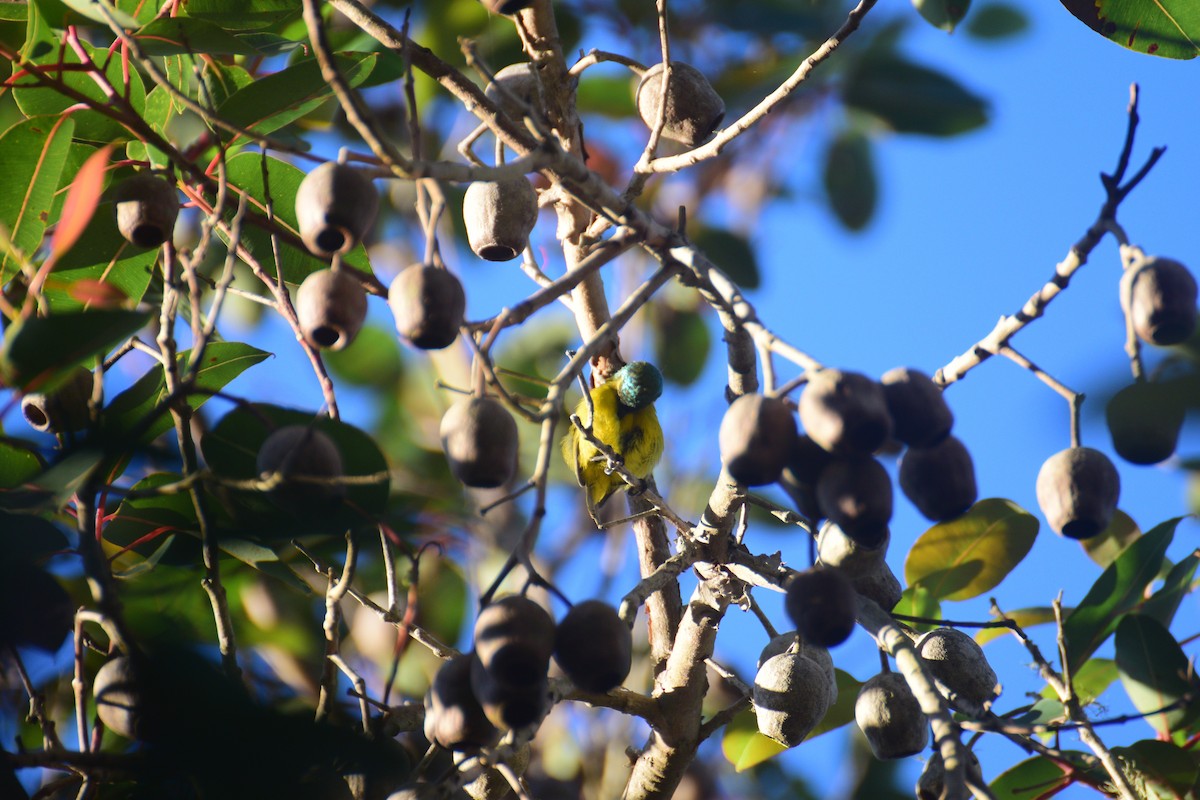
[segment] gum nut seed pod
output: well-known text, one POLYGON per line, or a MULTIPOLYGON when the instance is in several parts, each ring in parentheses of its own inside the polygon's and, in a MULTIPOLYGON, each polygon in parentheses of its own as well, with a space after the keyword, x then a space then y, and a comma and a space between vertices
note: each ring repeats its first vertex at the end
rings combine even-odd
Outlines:
POLYGON ((832 462, 833 456, 814 442, 807 434, 801 434, 796 437, 785 467, 785 475, 789 476, 791 480, 798 484, 815 486, 823 469, 832 462))
POLYGON ((819 664, 799 654, 783 653, 766 660, 756 673, 752 694, 755 715, 759 732, 787 747, 795 747, 815 728, 833 704, 836 686, 819 664))
POLYGON ((515 420, 502 403, 490 397, 460 399, 447 410, 441 421, 440 431, 442 446, 453 474, 464 485, 476 488, 495 488, 507 484, 514 474, 518 455, 519 437, 515 420))
POLYGON ((143 172, 122 182, 115 190, 115 213, 118 230, 126 240, 137 247, 152 249, 160 246, 172 236, 179 209, 178 197, 174 184, 164 178, 143 172))
POLYGON ((339 484, 321 483, 321 479, 339 478, 344 474, 341 454, 333 440, 321 430, 305 425, 288 425, 275 430, 263 442, 257 455, 256 468, 258 474, 280 473, 285 482, 270 490, 270 496, 279 504, 298 512, 328 510, 344 495, 345 487, 339 484), (309 480, 292 480, 298 478, 309 480))
POLYGON ((108 729, 127 739, 136 740, 145 735, 145 726, 143 693, 136 680, 129 657, 119 656, 108 661, 98 670, 93 683, 93 695, 95 699, 97 715, 108 729))
POLYGON ((1137 382, 1118 391, 1109 402, 1106 409, 1106 418, 1114 449, 1121 458, 1135 464, 1146 465, 1160 463, 1174 454, 1184 420, 1185 408, 1178 393, 1161 383, 1137 382))
POLYGON ((472 750, 493 745, 500 734, 485 715, 479 702, 471 690, 470 671, 472 657, 470 653, 459 655, 443 663, 425 697, 424 733, 427 740, 449 750, 472 750))
POLYGON ((622 620, 613 606, 598 600, 588 600, 574 605, 558 624, 555 633, 554 659, 572 682, 585 691, 605 693, 621 685, 629 674, 632 663, 632 631, 622 620))
POLYGON ((295 307, 302 332, 310 345, 320 349, 340 350, 352 343, 363 325, 367 312, 367 296, 362 284, 345 269, 322 269, 308 275, 297 290, 295 298, 295 307))
POLYGON ((495 182, 475 181, 467 187, 463 202, 464 225, 472 251, 483 260, 500 262, 517 258, 527 245, 530 234, 535 227, 538 211, 537 194, 530 182, 522 176, 509 180, 495 182))
POLYGON ((936 522, 952 519, 966 512, 976 501, 978 492, 972 458, 964 444, 952 435, 929 447, 910 447, 901 456, 899 464, 899 481, 902 491, 925 517, 936 522))
POLYGON ((550 658, 554 647, 555 625, 553 619, 539 604, 524 596, 510 595, 494 601, 480 611, 474 629, 475 649, 478 661, 494 680, 506 684, 526 684, 546 677, 550 658))
POLYGON ((849 575, 850 581, 854 589, 858 594, 875 602, 885 611, 891 611, 899 602, 903 593, 903 588, 888 564, 881 560, 874 568, 849 575))
POLYGON ((798 573, 791 578, 786 587, 785 608, 797 631, 804 640, 825 648, 833 647, 845 641, 854 629, 857 603, 855 592, 847 577, 838 569, 830 567, 814 567, 798 573))
POLYGON ((861 540, 868 546, 877 545, 887 534, 887 527, 893 513, 893 491, 890 476, 880 462, 869 456, 836 459, 821 472, 816 488, 818 503, 827 517, 843 529, 848 536, 861 540))
POLYGON ((90 421, 89 403, 94 389, 94 376, 90 370, 80 366, 73 369, 65 381, 47 393, 33 392, 23 396, 21 405, 24 418, 31 427, 41 432, 60 433, 81 430, 87 427, 90 421))
POLYGON ((892 424, 882 387, 870 378, 859 373, 830 369, 824 369, 813 374, 798 398, 800 420, 807 434, 821 447, 830 452, 845 455, 870 455, 881 447, 891 435, 892 424))
POLYGON ((461 282, 447 270, 421 264, 414 264, 401 271, 390 285, 388 300, 399 334, 417 348, 429 350, 446 348, 456 340, 465 315, 465 295, 461 282))
POLYGON ((883 535, 876 542, 864 543, 848 535, 842 528, 832 521, 827 521, 820 527, 817 539, 817 551, 821 563, 827 566, 839 568, 849 577, 868 571, 872 571, 885 559, 890 539, 888 527, 883 527, 883 535))
POLYGON ((919 703, 901 674, 892 672, 876 674, 862 685, 855 702, 855 720, 867 739, 876 758, 883 760, 905 758, 920 753, 930 741, 928 723, 919 703))
MULTIPOLYGON (((509 682, 497 679, 476 657, 471 664, 471 687, 489 721, 495 726, 503 730, 523 728, 540 722, 549 709, 550 704, 548 679, 545 671, 527 681, 509 682)), ((517 649, 530 649, 513 645, 517 649)))
MULTIPOLYGON (((720 124, 725 114, 725 104, 701 71, 686 63, 673 60, 666 95, 666 108, 662 136, 681 143, 688 147, 695 147, 707 140, 720 124)), ((652 130, 657 123, 662 97, 661 84, 664 65, 659 63, 647 70, 640 79, 635 100, 640 118, 652 130)))
POLYGON ((1051 456, 1042 466, 1037 477, 1036 492, 1039 505, 1050 527, 1057 532, 1071 539, 1087 539, 1102 533, 1108 526, 1116 509, 1120 492, 1119 474, 1110 460, 1102 452, 1086 447, 1072 447, 1051 456))
POLYGON ((540 84, 535 65, 530 62, 518 62, 507 66, 498 71, 485 89, 485 97, 498 106, 502 112, 515 120, 519 120, 526 116, 529 109, 536 109, 540 107, 540 84))
POLYGON ((1195 330, 1197 322, 1197 283, 1187 268, 1179 262, 1168 258, 1150 257, 1139 266, 1130 267, 1123 276, 1122 296, 1127 298, 1134 329, 1138 337, 1147 343, 1162 346, 1178 344, 1189 338, 1195 330))
POLYGON ((790 631, 774 636, 763 649, 758 658, 757 667, 761 668, 766 661, 772 657, 790 651, 796 653, 812 661, 818 665, 833 684, 833 693, 832 702, 836 702, 837 698, 836 673, 832 658, 828 650, 802 640, 797 632, 790 631))
POLYGON ((973 706, 987 708, 1001 691, 996 675, 990 666, 980 645, 970 636, 956 629, 943 627, 925 633, 915 642, 915 649, 936 681, 949 692, 951 699, 962 699, 973 706))
MULTIPOLYGON (((916 796, 918 800, 969 800, 973 795, 971 791, 964 787, 964 793, 956 797, 944 797, 946 770, 940 751, 935 748, 925 766, 916 785, 916 796)), ((972 750, 964 748, 966 755, 966 762, 965 766, 967 781, 978 786, 984 785, 983 775, 978 759, 972 750)))
POLYGON ((954 418, 939 386, 926 373, 907 367, 897 367, 884 374, 881 381, 888 409, 893 422, 893 436, 905 444, 915 446, 930 446, 938 442, 950 433, 954 418))
POLYGON ((379 198, 371 179, 365 172, 350 166, 327 161, 309 172, 301 182, 295 197, 295 209, 300 235, 309 252, 319 257, 329 257, 337 253, 345 253, 354 248, 365 235, 373 223, 378 209, 379 198))
POLYGON ((719 445, 722 461, 734 479, 748 486, 767 485, 778 480, 798 434, 794 414, 783 400, 758 394, 747 394, 737 398, 726 411, 719 430, 719 445))
POLYGON ((528 7, 532 4, 532 0, 481 0, 482 5, 491 13, 502 15, 512 15, 523 9, 528 7))

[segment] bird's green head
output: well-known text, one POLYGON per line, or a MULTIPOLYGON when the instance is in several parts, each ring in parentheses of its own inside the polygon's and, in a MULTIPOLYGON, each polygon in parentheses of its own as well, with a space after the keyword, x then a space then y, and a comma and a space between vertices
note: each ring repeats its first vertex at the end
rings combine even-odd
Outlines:
POLYGON ((635 361, 625 365, 613 376, 617 384, 617 394, 622 405, 634 410, 638 410, 651 405, 660 397, 663 391, 663 376, 659 369, 649 362, 635 361))

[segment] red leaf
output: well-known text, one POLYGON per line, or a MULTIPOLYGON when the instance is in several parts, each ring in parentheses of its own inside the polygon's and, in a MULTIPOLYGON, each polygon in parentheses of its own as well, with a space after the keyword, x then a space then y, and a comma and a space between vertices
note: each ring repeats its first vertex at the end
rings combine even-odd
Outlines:
POLYGON ((101 196, 105 171, 113 148, 111 144, 99 149, 88 158, 75 176, 65 201, 61 217, 55 230, 50 247, 50 260, 57 260, 76 243, 92 218, 101 196))

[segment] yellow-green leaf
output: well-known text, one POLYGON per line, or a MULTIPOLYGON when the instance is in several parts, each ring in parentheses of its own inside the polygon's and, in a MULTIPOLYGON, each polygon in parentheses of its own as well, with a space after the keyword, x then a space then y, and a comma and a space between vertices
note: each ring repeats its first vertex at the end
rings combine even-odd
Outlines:
POLYGON ((905 564, 906 583, 911 586, 920 585, 938 599, 963 600, 978 596, 998 585, 1032 548, 1039 526, 1038 519, 1011 501, 998 498, 980 500, 967 513, 956 519, 935 525, 919 537, 910 551, 905 564))

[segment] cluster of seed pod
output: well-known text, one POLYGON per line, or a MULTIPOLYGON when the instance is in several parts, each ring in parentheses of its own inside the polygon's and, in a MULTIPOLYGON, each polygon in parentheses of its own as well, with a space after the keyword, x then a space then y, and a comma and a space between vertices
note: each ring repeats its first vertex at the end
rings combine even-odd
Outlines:
POLYGON ((629 674, 632 661, 632 633, 611 605, 593 600, 576 604, 557 625, 542 607, 526 597, 513 595, 494 601, 481 611, 474 629, 474 650, 443 663, 425 698, 424 732, 429 741, 449 750, 470 751, 496 744, 502 731, 538 725, 550 706, 548 678, 551 656, 573 684, 586 691, 605 693, 619 686, 629 674))

